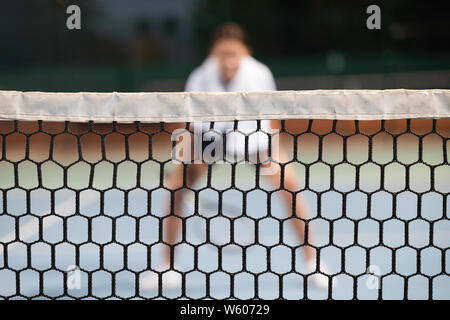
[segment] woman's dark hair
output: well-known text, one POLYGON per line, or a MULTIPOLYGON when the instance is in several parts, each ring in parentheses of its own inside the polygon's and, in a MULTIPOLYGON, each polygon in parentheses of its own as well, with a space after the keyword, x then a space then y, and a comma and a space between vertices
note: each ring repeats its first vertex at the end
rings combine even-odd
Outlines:
POLYGON ((217 27, 214 31, 212 36, 211 49, 214 45, 214 44, 221 40, 226 39, 238 40, 244 44, 248 47, 249 46, 246 34, 242 27, 236 23, 232 22, 228 22, 217 27))

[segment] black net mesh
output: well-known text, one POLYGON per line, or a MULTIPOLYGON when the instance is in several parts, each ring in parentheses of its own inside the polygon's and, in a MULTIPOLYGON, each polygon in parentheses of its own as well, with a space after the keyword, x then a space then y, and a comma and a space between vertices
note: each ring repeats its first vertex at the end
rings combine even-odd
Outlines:
POLYGON ((67 123, 0 121, 0 298, 16 298, 191 299, 450 299, 450 243, 449 198, 450 185, 449 148, 450 124, 448 120, 421 119, 417 120, 371 121, 290 120, 275 124, 284 158, 278 161, 278 173, 268 176, 261 173, 266 164, 232 163, 202 165, 173 163, 171 149, 175 145, 170 136, 176 128, 192 129, 189 124, 147 124, 138 122, 130 124, 67 123))

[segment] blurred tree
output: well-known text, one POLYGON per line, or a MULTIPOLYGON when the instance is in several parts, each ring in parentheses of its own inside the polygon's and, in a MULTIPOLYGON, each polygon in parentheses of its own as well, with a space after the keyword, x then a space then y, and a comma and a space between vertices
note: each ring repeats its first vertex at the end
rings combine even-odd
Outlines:
POLYGON ((366 27, 365 21, 367 17, 366 9, 373 1, 361 0, 357 1, 291 0, 276 1, 272 0, 252 0, 244 1, 222 0, 203 0, 195 13, 194 24, 194 32, 197 36, 195 40, 202 54, 207 50, 211 31, 218 24, 231 20, 240 24, 248 31, 251 42, 256 54, 264 57, 275 56, 297 56, 305 54, 322 53, 337 49, 349 53, 367 53, 374 54, 392 50, 415 52, 430 50, 443 50, 450 51, 450 29, 447 24, 450 19, 450 2, 441 0, 433 2, 400 0, 396 1, 382 0, 377 1, 382 13, 382 29, 369 31, 366 27))
POLYGON ((110 40, 97 35, 93 31, 92 24, 98 12, 93 1, 83 0, 68 1, 64 0, 48 0, 42 1, 23 0, 19 1, 0 1, 0 20, 2 24, 0 30, 0 37, 8 50, 0 50, 0 63, 9 65, 18 63, 25 64, 30 63, 51 64, 115 62, 120 61, 125 55, 119 45, 110 40), (81 30, 68 30, 66 26, 66 20, 68 16, 65 9, 72 4, 80 5, 81 11, 81 30))

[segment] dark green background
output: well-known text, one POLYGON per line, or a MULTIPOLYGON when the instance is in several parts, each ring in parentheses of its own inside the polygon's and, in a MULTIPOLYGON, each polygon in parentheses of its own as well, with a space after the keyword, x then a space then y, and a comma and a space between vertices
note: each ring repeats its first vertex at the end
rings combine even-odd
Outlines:
MULTIPOLYGON (((192 22, 187 26, 181 26, 178 20, 169 18, 158 24, 146 20, 130 21, 135 27, 136 33, 158 31, 163 37, 169 37, 181 28, 189 28, 190 53, 184 58, 173 58, 167 51, 157 55, 154 59, 137 64, 124 45, 112 37, 101 36, 96 31, 95 23, 102 15, 102 8, 94 1, 19 0, 0 2, 0 89, 7 90, 78 91, 145 91, 154 88, 162 91, 182 90, 182 83, 192 69, 201 62, 207 52, 211 30, 217 25, 226 21, 237 21, 247 30, 254 55, 269 66, 277 79, 305 77, 334 77, 334 82, 321 82, 320 78, 308 87, 327 88, 331 86, 344 87, 345 75, 356 75, 379 74, 388 75, 401 72, 445 71, 432 76, 434 80, 433 84, 449 89, 450 51, 450 1, 324 1, 320 0, 296 1, 249 0, 245 1, 221 0, 198 0, 192 13, 192 22), (82 30, 70 31, 65 27, 66 7, 71 4, 80 5, 82 12, 82 30), (382 30, 367 30, 365 23, 367 16, 366 9, 369 4, 377 4, 381 8, 382 30), (345 66, 338 70, 330 68, 327 61, 331 53, 345 58, 345 66)), ((281 89, 303 89, 301 82, 287 81, 281 89)), ((391 81, 391 86, 395 87, 400 84, 391 81)), ((137 4, 132 1, 128 1, 130 7, 137 4)), ((402 81, 402 87, 408 86, 408 82, 402 81)), ((110 6, 120 5, 112 0, 110 6)))

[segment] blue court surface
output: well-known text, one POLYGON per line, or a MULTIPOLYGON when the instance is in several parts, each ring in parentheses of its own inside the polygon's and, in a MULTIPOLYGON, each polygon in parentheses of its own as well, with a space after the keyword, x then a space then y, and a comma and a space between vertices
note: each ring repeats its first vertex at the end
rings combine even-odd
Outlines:
MULTIPOLYGON (((93 185, 104 193, 89 189, 79 192, 79 214, 76 208, 76 189, 84 189, 85 177, 80 170, 67 180, 74 189, 63 188, 53 191, 33 187, 33 172, 28 172, 25 187, 7 189, 7 179, 3 179, 0 200, 0 296, 20 299, 26 297, 44 298, 48 297, 71 298, 64 295, 64 272, 76 265, 81 271, 80 289, 70 289, 66 292, 73 297, 93 296, 97 298, 179 298, 183 288, 141 291, 136 288, 137 281, 148 272, 148 265, 155 269, 161 265, 164 246, 160 243, 161 219, 167 212, 168 191, 158 187, 159 168, 150 164, 147 172, 142 172, 141 188, 133 188, 136 182, 132 164, 123 163, 128 166, 117 172, 119 184, 110 188, 108 165, 97 167, 93 185), (51 213, 53 200, 56 215, 51 213)), ((369 193, 354 191, 345 194, 345 213, 342 193, 328 190, 330 174, 319 166, 310 176, 310 189, 301 193, 309 208, 310 228, 313 234, 311 244, 320 248, 320 262, 325 264, 335 283, 330 297, 334 299, 352 299, 355 285, 357 299, 377 299, 379 292, 366 268, 370 265, 382 275, 382 298, 391 299, 450 299, 450 229, 448 192, 450 181, 436 177, 435 184, 448 195, 430 191, 419 196, 411 191, 399 192, 395 198, 387 191, 377 191, 377 173, 367 172, 367 178, 361 181, 360 189, 369 193), (366 217, 370 206, 370 218, 366 217)), ((223 216, 217 215, 218 192, 207 188, 199 192, 199 214, 194 214, 194 192, 187 192, 184 204, 185 227, 184 240, 176 248, 175 268, 184 274, 185 294, 182 298, 226 298, 231 295, 237 298, 288 299, 328 299, 328 291, 314 286, 309 276, 305 286, 305 262, 300 242, 287 218, 287 208, 279 194, 252 189, 254 185, 253 166, 243 165, 237 172, 236 184, 240 190, 228 190, 223 193, 223 216), (245 205, 246 216, 241 214, 245 205)), ((213 184, 217 190, 227 190, 230 177, 224 165, 213 173, 213 184)), ((335 177, 335 187, 341 190, 352 189, 353 178, 349 170, 335 177)), ((395 192, 401 183, 395 170, 386 178, 385 185, 395 192)), ((59 178, 49 175, 43 184, 58 184, 59 178)), ((426 177, 416 179, 417 187, 428 182, 426 177)), ((202 188, 206 180, 202 177, 194 188, 202 188)), ((262 180, 262 187, 268 191, 274 188, 262 180)))

